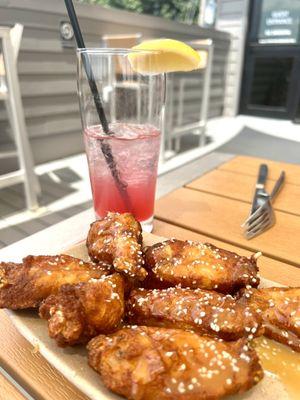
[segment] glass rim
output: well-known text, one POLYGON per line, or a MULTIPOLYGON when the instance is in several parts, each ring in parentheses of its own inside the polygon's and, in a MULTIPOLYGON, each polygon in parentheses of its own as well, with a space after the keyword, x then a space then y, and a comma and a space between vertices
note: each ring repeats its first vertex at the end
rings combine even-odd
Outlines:
POLYGON ((86 54, 113 55, 127 55, 131 53, 137 53, 137 54, 141 53, 152 54, 156 54, 160 53, 160 52, 156 50, 146 49, 141 49, 121 48, 108 48, 104 47, 106 48, 77 48, 77 54, 88 53, 86 54))

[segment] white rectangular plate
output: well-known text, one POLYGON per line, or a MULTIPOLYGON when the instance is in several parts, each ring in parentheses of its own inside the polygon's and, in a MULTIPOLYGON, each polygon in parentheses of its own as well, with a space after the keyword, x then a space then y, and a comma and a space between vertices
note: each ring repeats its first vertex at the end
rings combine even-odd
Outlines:
MULTIPOLYGON (((16 312, 11 311, 7 311, 12 321, 18 330, 45 358, 73 384, 82 392, 93 400, 120 400, 121 398, 106 389, 102 383, 100 376, 89 367, 87 363, 87 353, 84 346, 78 346, 71 348, 62 349, 56 346, 55 341, 49 338, 47 328, 46 322, 38 317, 37 312, 25 310, 16 312)), ((226 398, 233 400, 289 400, 289 398, 283 384, 274 376, 267 373, 263 380, 251 390, 241 395, 232 396, 226 398)), ((67 249, 62 248, 61 253, 65 253, 79 258, 86 259, 88 257, 84 241, 81 243, 67 249)), ((164 239, 150 234, 144 234, 144 245, 151 245, 164 239)), ((273 282, 262 279, 261 287, 272 286, 281 286, 273 282)))

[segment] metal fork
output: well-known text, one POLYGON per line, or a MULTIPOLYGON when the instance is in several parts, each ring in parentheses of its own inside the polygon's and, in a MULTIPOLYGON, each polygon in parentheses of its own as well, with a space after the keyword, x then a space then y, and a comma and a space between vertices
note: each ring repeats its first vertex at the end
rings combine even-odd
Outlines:
POLYGON ((275 214, 271 203, 279 192, 283 185, 285 178, 285 173, 283 170, 278 178, 270 195, 266 193, 266 200, 263 205, 258 208, 253 214, 252 213, 240 227, 244 228, 243 234, 248 240, 254 238, 274 225, 276 221, 275 214))

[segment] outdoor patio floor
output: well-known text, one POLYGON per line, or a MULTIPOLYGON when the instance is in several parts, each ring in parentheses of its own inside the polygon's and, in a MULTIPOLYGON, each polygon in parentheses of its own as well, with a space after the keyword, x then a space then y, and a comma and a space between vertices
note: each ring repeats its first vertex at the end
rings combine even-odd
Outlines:
MULTIPOLYGON (((36 212, 32 212, 24 211, 25 207, 23 192, 23 186, 19 184, 0 190, 0 248, 5 246, 74 215, 88 208, 92 207, 92 199, 87 172, 85 156, 81 155, 68 159, 64 159, 65 167, 62 167, 63 160, 60 163, 60 168, 50 169, 39 176, 42 189, 42 194, 39 200, 41 208, 36 212)), ((173 170, 158 177, 156 198, 158 198, 166 194, 201 175, 232 157, 232 155, 223 153, 212 153, 204 157, 193 161, 178 169, 173 170)))
MULTIPOLYGON (((221 118, 211 121, 208 127, 209 144, 203 148, 193 149, 190 153, 193 157, 192 161, 187 161, 188 157, 184 154, 179 156, 180 161, 172 165, 173 159, 169 163, 172 170, 164 169, 165 165, 161 166, 158 180, 156 197, 158 198, 185 184, 227 160, 235 154, 243 154, 262 157, 282 161, 300 163, 300 142, 299 127, 287 121, 277 121, 241 116, 237 118, 221 118), (261 127, 265 127, 265 131, 261 132, 261 127), (283 140, 284 135, 290 140, 283 140)), ((26 211, 22 183, 0 190, 0 248, 5 246, 74 215, 92 206, 92 200, 85 154, 75 156, 45 164, 36 168, 42 188, 42 195, 39 200, 40 208, 35 212, 26 211)), ((182 149, 192 148, 197 142, 198 138, 193 135, 189 135, 182 139, 182 149)))

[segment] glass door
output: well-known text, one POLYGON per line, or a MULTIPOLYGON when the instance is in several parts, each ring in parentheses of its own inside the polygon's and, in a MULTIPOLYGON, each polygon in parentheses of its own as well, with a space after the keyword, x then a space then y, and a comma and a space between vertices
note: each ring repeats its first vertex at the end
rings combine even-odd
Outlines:
POLYGON ((240 112, 245 114, 280 118, 295 119, 299 100, 300 87, 299 83, 300 77, 300 34, 299 30, 300 22, 300 0, 288 0, 284 2, 275 0, 255 0, 252 6, 245 58, 240 106, 240 112))

